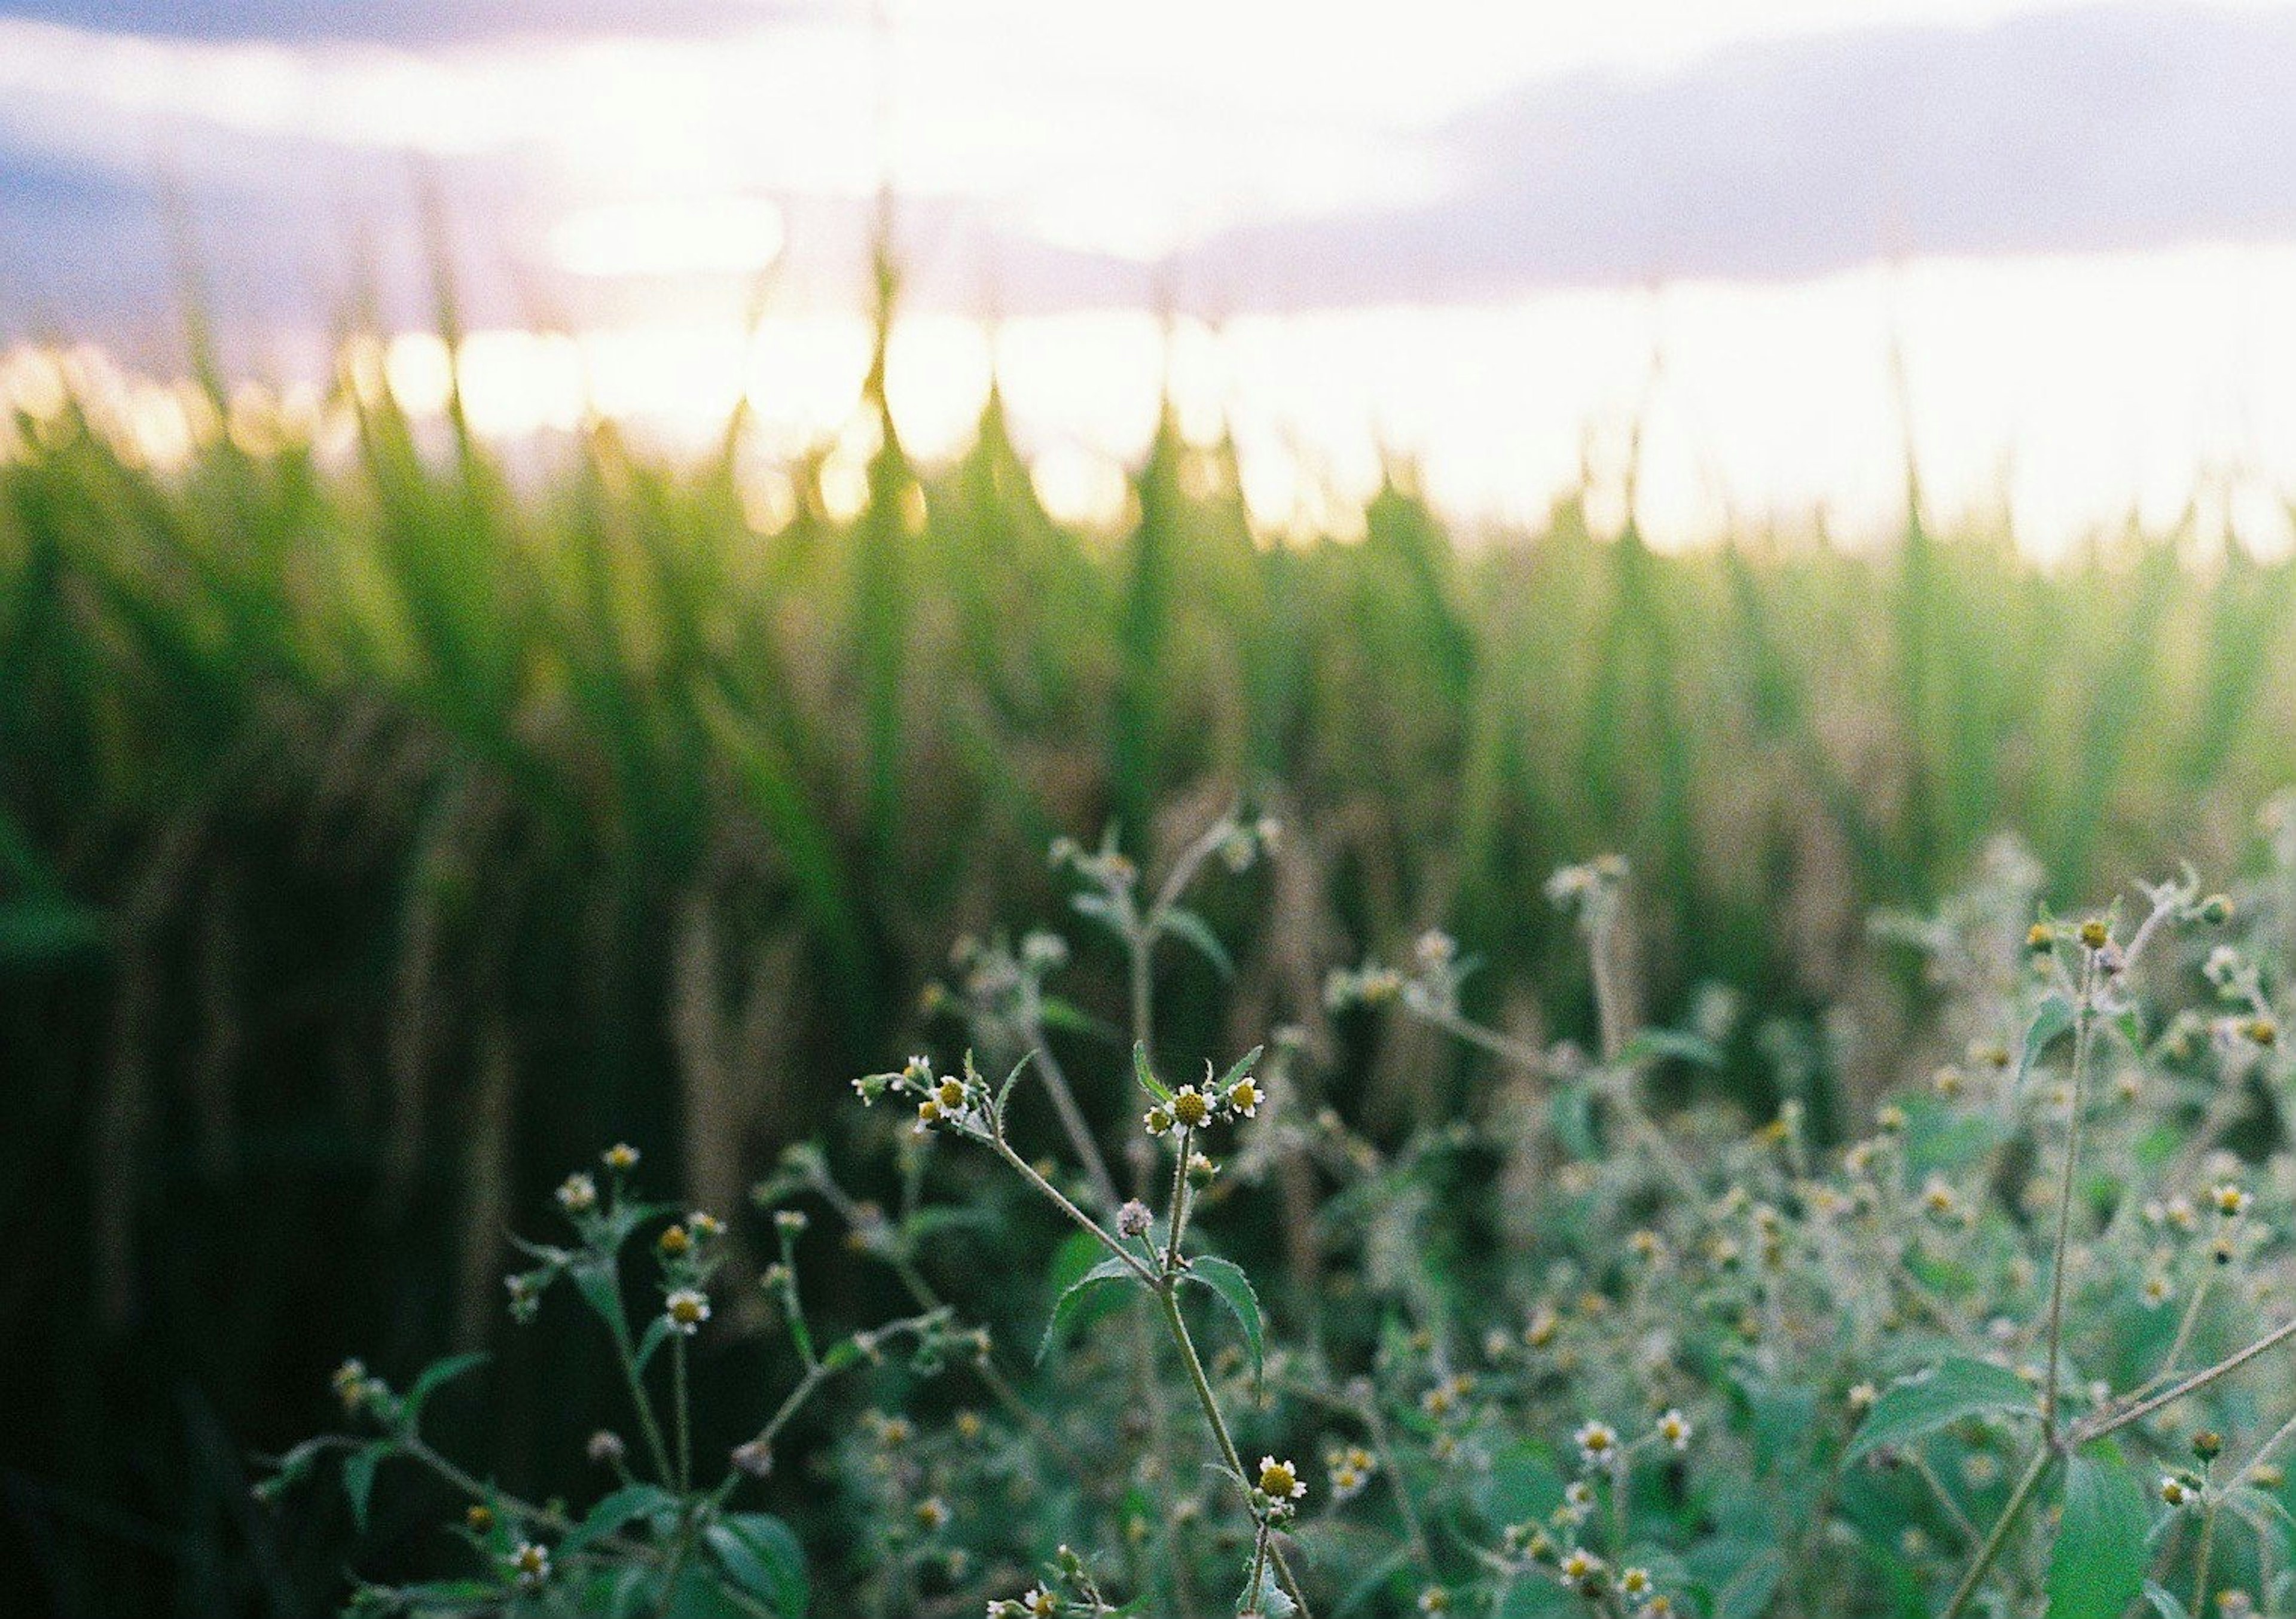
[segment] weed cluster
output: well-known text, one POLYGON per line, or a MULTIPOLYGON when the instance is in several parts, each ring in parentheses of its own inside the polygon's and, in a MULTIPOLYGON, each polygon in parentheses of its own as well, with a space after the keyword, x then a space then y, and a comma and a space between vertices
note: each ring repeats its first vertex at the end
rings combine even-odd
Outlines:
POLYGON ((1596 1049, 1521 1038, 1468 1018, 1458 989, 1473 965, 1442 935, 1330 979, 1335 1010, 1413 1018, 1472 1045, 1515 1076, 1389 1151, 1322 1102, 1305 1037, 1291 1028, 1194 1079, 1156 1042, 1155 957, 1171 944, 1226 962, 1191 896, 1215 863, 1246 871, 1279 835, 1272 822, 1226 816, 1152 882, 1114 847, 1056 846, 1079 913, 1127 964, 1129 1073, 1071 1082, 1047 1030, 1097 1026, 1054 989, 1072 947, 1054 933, 962 945, 935 1002, 969 1044, 854 1082, 900 1189, 892 1210, 854 1194, 822 1148, 794 1149, 754 1195, 776 1255, 741 1286, 754 1310, 722 1309, 738 1240, 713 1216, 642 1202, 626 1148, 559 1188, 567 1246, 529 1245, 509 1296, 522 1321, 565 1282, 600 1321, 626 1376, 639 1443, 600 1433, 589 1451, 608 1480, 587 1508, 521 1500, 462 1469, 423 1438, 424 1402, 471 1360, 442 1361, 400 1394, 351 1361, 337 1385, 360 1432, 316 1440, 282 1460, 269 1494, 335 1452, 356 1512, 385 1460, 416 1464, 463 1496, 461 1578, 360 1590, 354 1603, 386 1612, 798 1615, 817 1586, 843 1611, 1026 1616, 1152 1613, 1701 1615, 2022 1613, 2283 1614, 2296 1611, 2286 1370, 2267 1358, 2296 1335, 2284 1004, 2296 915, 2296 824, 2281 818, 2267 876, 2233 895, 2206 891, 2189 871, 2090 916, 2048 915, 2030 860, 1998 845, 1977 885, 1930 914, 1884 919, 1882 937, 1915 950, 1939 994, 1923 1073, 1845 1132, 1792 1100, 1763 1121, 1664 1088, 1669 1069, 1716 1063, 1719 1027, 1645 1027, 1625 985, 1628 870, 1611 858, 1559 872, 1548 890, 1585 936, 1597 1008, 1596 1049), (740 1315, 779 1321, 791 1379, 753 1432, 699 1466, 687 1359, 740 1315), (810 1319, 798 1277, 802 1239, 824 1218, 906 1299, 906 1313, 831 1336, 810 1319), (830 1495, 848 1533, 814 1547, 751 1501, 794 1476, 830 1495), (846 1373, 866 1389, 816 1455, 781 1455, 790 1421, 846 1373), (1136 1089, 1139 1124, 1111 1156, 1086 1108, 1118 1082, 1136 1089), (1067 1229, 1039 1293, 1033 1204, 1067 1229))

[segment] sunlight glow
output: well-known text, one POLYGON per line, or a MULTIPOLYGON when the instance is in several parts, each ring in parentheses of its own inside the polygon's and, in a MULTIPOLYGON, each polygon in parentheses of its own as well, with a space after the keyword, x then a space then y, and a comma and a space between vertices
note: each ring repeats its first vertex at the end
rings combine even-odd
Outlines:
POLYGON ((583 277, 619 277, 755 273, 770 266, 781 252, 786 238, 780 210, 764 199, 729 196, 690 199, 667 198, 623 202, 586 209, 562 220, 551 232, 553 256, 559 266, 583 277))
MULTIPOLYGON (((1166 397, 1190 442, 1234 437, 1249 510, 1268 534, 1350 533, 1389 457, 1407 457, 1436 504, 1467 520, 1538 527, 1559 498, 1582 493, 1599 524, 1620 524, 1637 441, 1636 516, 1654 544, 1679 547, 1729 534, 1824 531, 1852 544, 1887 539, 1903 525, 1906 444, 1915 448, 1931 522, 2009 522, 2027 552, 2043 560, 2136 522, 2156 531, 2186 522, 2276 552, 2292 542, 2285 494, 2296 487, 2295 248, 2194 248, 2152 253, 2008 259, 1928 259, 1789 284, 1686 282, 1647 292, 1559 292, 1482 307, 1375 308, 1165 324, 1136 311, 1032 316, 996 324, 924 313, 897 325, 888 364, 889 400, 906 448, 933 464, 966 446, 994 375, 1043 501, 1058 515, 1100 527, 1123 522, 1130 496, 1123 470, 1144 454, 1166 397)), ((341 371, 370 402, 386 386, 415 417, 437 417, 456 380, 474 429, 511 444, 573 430, 594 411, 670 454, 713 449, 738 401, 748 404, 749 454, 778 469, 825 446, 824 496, 833 513, 859 510, 877 433, 859 404, 871 335, 858 315, 781 313, 751 328, 729 315, 553 333, 478 331, 455 354, 425 331, 351 346, 341 371)), ((0 396, 37 425, 79 396, 164 466, 217 429, 194 390, 132 376, 86 347, 0 355, 0 396)), ((321 429, 316 394, 235 400, 229 429, 252 446, 321 429)), ((794 508, 787 488, 755 497, 754 523, 794 508)))

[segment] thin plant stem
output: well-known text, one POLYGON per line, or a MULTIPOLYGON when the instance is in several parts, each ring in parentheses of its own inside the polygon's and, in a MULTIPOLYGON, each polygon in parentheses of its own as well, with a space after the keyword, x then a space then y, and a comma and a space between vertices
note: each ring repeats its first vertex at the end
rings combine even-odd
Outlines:
POLYGON ((1023 1011, 1023 1026, 1036 1056, 1038 1075, 1052 1100, 1063 1130, 1094 1187, 1095 1195, 1104 1208, 1113 1210, 1120 1201, 1113 1179, 1062 1067, 1052 1051, 1032 987, 1023 1011))
POLYGON ((2234 1469, 2229 1473, 2234 1484, 2245 1482, 2255 1470, 2265 1464, 2296 1432, 2296 1416, 2292 1416, 2258 1446, 2254 1451, 2234 1469))
POLYGON ((1418 1510, 1397 1465, 1397 1452, 1377 1407, 1375 1396, 1364 1402, 1357 1410, 1372 1440, 1377 1460, 1387 1476, 1392 1498, 1396 1503, 1418 1561, 1431 1574, 1434 1573, 1433 1555, 1418 1510))
MULTIPOLYGON (((1179 1307, 1175 1291, 1168 1280, 1155 1288, 1168 1330, 1177 1347, 1226 1467, 1240 1488, 1249 1490, 1250 1483, 1179 1307)), ((1292 1573, 1281 1548, 1271 1541, 1269 1549, 1282 1582, 1296 1606, 1300 1619, 1313 1619, 1308 1606, 1292 1573)))
POLYGON ((2071 1429, 2070 1443, 2081 1443, 2113 1433, 2216 1381, 2296 1335, 2296 1319, 2291 1319, 2244 1348, 2207 1368, 2188 1376, 2168 1389, 2117 1411, 2097 1413, 2071 1429))
POLYGON ((419 1437, 408 1436, 398 1441, 401 1452, 426 1468, 453 1487, 476 1500, 488 1503, 514 1517, 536 1524, 556 1533, 563 1533, 577 1526, 563 1512, 532 1503, 485 1484, 419 1437))
POLYGON ((1618 903, 1614 895, 1603 895, 1590 901, 1587 924, 1601 1051, 1605 1065, 1616 1062, 1626 1043, 1628 1017, 1621 985, 1618 983, 1613 953, 1618 903))
POLYGON ((1152 983, 1151 965, 1152 939, 1144 934, 1136 934, 1128 942, 1130 1019, 1136 1039, 1152 1062, 1155 1051, 1152 1031, 1152 983))
POLYGON ((675 1478, 667 1445, 641 1377, 627 1323, 617 1311, 612 1329, 621 1368, 658 1476, 667 1484, 675 1478))
POLYGON ((2057 1452, 2055 1447, 2045 1440, 2035 1447, 2034 1453, 1992 1527, 1979 1548, 1966 1573, 1939 1619, 1956 1619, 1964 1610, 2000 1551, 2057 1452))
POLYGON ((987 1138, 994 1149, 1030 1183, 1084 1230, 1093 1234, 1101 1245, 1152 1288, 1157 1281, 1156 1272, 1043 1176, 1004 1140, 1000 1118, 995 1133, 987 1138))
POLYGON ((2042 1404, 2045 1435, 2053 1446, 2059 1435, 2059 1388, 2064 1288, 2074 1184, 2081 1141, 2087 1071, 2093 1035, 2095 994, 2097 974, 2095 951, 2091 951, 2085 963, 2077 1007, 2070 1108, 2060 1186, 2052 1263, 2052 1279, 2046 1332, 2046 1364, 2042 1404))
POLYGON ((2177 1335, 2159 1370, 2143 1386, 2143 1392, 2148 1392, 2160 1386, 2176 1375, 2195 1329, 2199 1314, 2210 1292, 2216 1272, 2211 1269, 2203 1271, 2183 1314, 2177 1335))
MULTIPOLYGON (((769 1452, 782 1431, 823 1385, 837 1375, 838 1367, 831 1363, 832 1357, 815 1360, 750 1443, 769 1452)), ((904 1318, 854 1336, 851 1341, 863 1350, 862 1361, 874 1359, 879 1346, 886 1340, 905 1334, 920 1334, 929 1325, 945 1319, 950 1312, 941 1305, 917 1316, 904 1318)), ((742 1475, 733 1470, 718 1487, 714 1498, 719 1500, 729 1495, 742 1475)))
POLYGON ((1956 1500, 1952 1496, 1926 1459, 1909 1448, 1903 1453, 1909 1464, 1926 1484, 1941 1509, 1952 1522, 1967 1544, 1974 1546, 1982 1536, 1956 1500))
POLYGON ((667 1619, 676 1602, 679 1579, 690 1552, 698 1524, 698 1514, 690 1501, 681 1517, 679 1532, 664 1570, 661 1599, 655 1610, 656 1619, 667 1619))
POLYGON ((1176 1272, 1180 1267, 1180 1247, 1187 1213, 1187 1163, 1193 1139, 1193 1130, 1184 1128, 1180 1133, 1176 1157, 1168 1221, 1168 1240, 1163 1263, 1167 1275, 1176 1272))
POLYGON ((692 1488, 692 1428, 688 1379, 686 1341, 684 1333, 672 1333, 672 1349, 675 1431, 677 1451, 677 1487, 682 1491, 692 1488))
MULTIPOLYGON (((1060 1437, 1056 1430, 1021 1396, 1017 1389, 996 1365, 984 1355, 972 1362, 976 1373, 1001 1407, 1029 1430, 1060 1460, 1073 1476, 1083 1476, 1083 1463, 1060 1437)), ((908 1259, 895 1254, 890 1259, 893 1270, 914 1301, 928 1312, 943 1312, 949 1308, 908 1259)))
POLYGON ((2190 1612, 2196 1615, 2204 1614, 2208 1580, 2211 1566, 2218 1506, 2212 1494, 2203 1511, 2200 1540, 2195 1559, 2195 1569, 2190 1612))
POLYGON ((1250 1605, 1247 1612, 1257 1615, 1259 1610, 1259 1599, 1267 1567, 1270 1529, 1264 1520, 1258 1525, 1255 1537, 1253 1556, 1247 1582, 1245 1601, 1250 1605))
POLYGON ((811 1366, 751 1442, 768 1451, 780 1433, 819 1387, 832 1375, 823 1364, 811 1366))

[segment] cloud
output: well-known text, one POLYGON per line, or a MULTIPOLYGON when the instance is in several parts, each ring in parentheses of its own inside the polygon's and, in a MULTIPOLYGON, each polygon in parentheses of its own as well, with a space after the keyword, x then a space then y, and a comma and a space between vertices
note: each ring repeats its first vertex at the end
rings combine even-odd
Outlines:
POLYGON ((510 37, 594 34, 673 36, 702 35, 736 30, 799 9, 773 0, 0 0, 0 16, 162 39, 209 42, 371 43, 412 47, 456 45, 510 37))
MULTIPOLYGON (((1467 110, 1386 133, 1301 99, 1275 117, 1247 99, 1183 95, 1152 75, 1128 89, 1105 53, 1092 54, 1097 80, 1004 60, 940 17, 906 45, 897 140, 920 300, 976 307, 988 288, 1009 312, 1146 301, 1166 284, 1210 312, 1494 298, 1554 285, 1631 285, 1660 278, 1805 276, 1892 254, 2005 254, 2296 237, 2296 15, 2136 3, 2038 12, 1973 27, 1909 26, 1748 39, 1686 61, 1538 76, 1467 110), (1188 243, 1169 275, 1152 263, 1160 230, 1188 243), (1175 200, 1201 210, 1191 228, 1169 231, 1175 200)), ((873 174, 867 51, 847 12, 816 4, 805 22, 718 42, 554 39, 546 49, 487 45, 430 53, 393 45, 164 44, 1 20, 0 164, 0 326, 30 307, 68 308, 89 326, 138 315, 169 289, 152 179, 163 154, 215 251, 234 309, 324 318, 360 225, 393 264, 419 260, 405 145, 422 145, 467 234, 476 318, 524 319, 530 297, 582 312, 617 295, 552 281, 551 233, 588 208, 632 200, 766 198, 786 211, 794 260, 784 283, 821 296, 856 286, 873 174)), ((533 17, 543 0, 485 0, 480 15, 533 17)), ((447 8, 390 7, 402 29, 447 8)), ((325 26, 385 9, 351 0, 325 26)), ((258 0, 232 16, 295 8, 258 0)))
POLYGON ((1542 285, 1816 274, 1889 255, 2057 252, 2296 236, 2296 17, 2117 6, 2022 19, 1982 30, 1893 29, 1735 47, 1657 79, 1594 73, 1521 86, 1445 130, 1463 184, 1434 202, 1230 232, 1191 257, 1198 276, 1272 304, 1473 297, 1542 285))

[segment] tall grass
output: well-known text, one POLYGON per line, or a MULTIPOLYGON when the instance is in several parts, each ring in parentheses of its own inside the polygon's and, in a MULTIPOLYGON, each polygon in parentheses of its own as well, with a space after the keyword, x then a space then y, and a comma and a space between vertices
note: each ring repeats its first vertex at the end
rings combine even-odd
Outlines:
MULTIPOLYGON (((1504 1023, 1529 985, 1570 992, 1581 969, 1538 885, 1558 863, 1616 847, 1632 858, 1668 977, 1640 988, 1661 1010, 1715 979, 1788 1025, 1846 989, 1866 989, 1885 1029, 1892 986, 1857 979, 1866 909, 1937 895, 2003 826, 2034 838, 2067 896, 2122 881, 2165 847, 2222 866, 2265 794, 2296 774, 2296 570, 2193 530, 2117 536, 2044 574, 2003 534, 1910 523, 1904 544, 1876 555, 1751 534, 1696 554, 1662 555, 1564 501, 1541 532, 1458 541, 1395 467, 1353 541, 1255 539, 1228 444, 1190 444, 1166 416, 1119 535, 1078 531, 1046 516, 993 395, 971 451, 947 467, 911 462, 873 386, 881 436, 862 511, 840 520, 805 462, 795 517, 769 535, 744 521, 741 423, 709 464, 671 466, 596 421, 543 466, 506 466, 451 405, 444 433, 346 381, 330 405, 357 429, 348 459, 294 439, 258 455, 214 437, 179 473, 140 469, 75 402, 15 423, 0 474, 0 1039, 11 1098, 0 1146, 0 1363, 11 1368, 8 1519, 64 1599, 131 1607, 168 1590, 184 1612, 287 1607, 292 1547, 247 1558, 226 1431, 262 1443, 304 1428, 344 1342, 412 1355, 444 1343, 496 1256, 401 1241, 526 1202, 597 1141, 626 1136, 703 1182, 800 1133, 846 1074, 898 1059, 952 939, 1045 911, 1044 844, 1108 826, 1149 859, 1243 796, 1283 814, 1275 925, 1220 916, 1255 1008, 1305 1022, 1358 1083, 1341 1105, 1391 1129, 1439 1116, 1450 1092, 1406 1050, 1349 1052, 1311 996, 1321 967, 1444 925, 1481 958, 1476 1012, 1504 1023)), ((1850 1044, 1818 1043, 1815 1116, 1868 1083, 1850 1044)), ((1164 998, 1175 1053, 1221 1048, 1179 981, 1164 998)), ((502 1456, 531 1441, 530 1411, 493 1412, 502 1456)), ((1121 1006, 1120 961, 1084 962, 1086 982, 1121 1006)), ((1750 1043, 1726 1083, 1756 1086, 1750 1043)))

